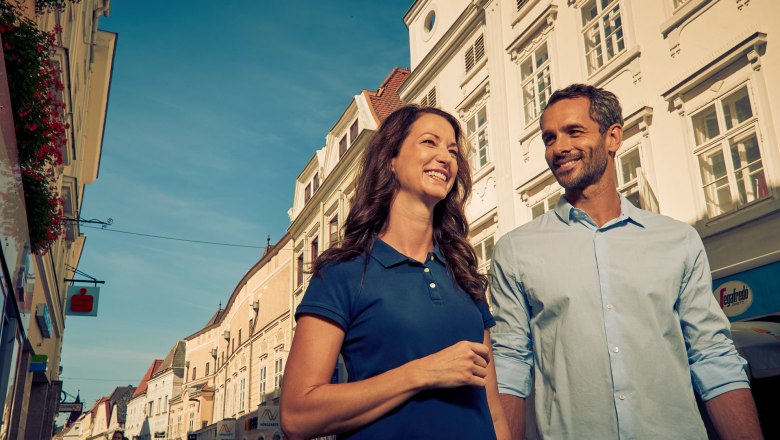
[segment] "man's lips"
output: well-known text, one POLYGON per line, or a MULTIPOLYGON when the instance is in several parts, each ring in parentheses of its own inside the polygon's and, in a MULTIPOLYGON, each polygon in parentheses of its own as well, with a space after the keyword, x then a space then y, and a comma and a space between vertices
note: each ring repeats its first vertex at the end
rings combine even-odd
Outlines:
POLYGON ((560 171, 567 171, 571 169, 580 161, 581 157, 580 155, 576 156, 568 156, 555 160, 554 163, 555 168, 560 171))

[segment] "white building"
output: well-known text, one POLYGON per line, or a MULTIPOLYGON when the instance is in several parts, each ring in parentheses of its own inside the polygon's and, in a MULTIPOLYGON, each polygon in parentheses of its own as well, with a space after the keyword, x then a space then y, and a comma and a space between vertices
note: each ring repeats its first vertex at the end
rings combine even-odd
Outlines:
POLYGON ((625 0, 416 0, 403 19, 409 28, 412 74, 400 90, 403 101, 435 105, 459 115, 466 128, 473 148, 474 193, 467 212, 481 264, 486 265, 496 238, 550 209, 562 192, 544 163, 538 116, 552 91, 579 81, 612 90, 621 100, 626 121, 624 141, 616 159, 619 190, 638 205, 695 225, 705 243, 717 286, 732 279, 749 287, 751 305, 726 312, 737 320, 780 312, 780 292, 773 281, 780 273, 780 152, 777 133, 780 91, 777 73, 780 59, 772 50, 771 40, 780 32, 780 4, 772 1, 662 0, 653 1, 625 0))
POLYGON ((146 412, 148 425, 152 438, 169 438, 168 432, 169 422, 168 417, 169 401, 172 397, 181 393, 181 389, 184 378, 185 360, 185 351, 186 345, 184 341, 177 341, 159 366, 147 381, 146 402, 146 412))

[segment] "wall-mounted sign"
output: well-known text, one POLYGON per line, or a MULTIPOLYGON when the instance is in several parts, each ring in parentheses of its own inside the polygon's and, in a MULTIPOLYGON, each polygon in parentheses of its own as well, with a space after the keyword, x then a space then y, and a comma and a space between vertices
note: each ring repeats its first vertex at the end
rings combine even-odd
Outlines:
POLYGON ((743 314, 752 305, 754 296, 752 289, 747 283, 737 280, 732 280, 724 283, 715 288, 714 294, 716 298, 727 317, 732 317, 743 314))
POLYGON ((51 336, 52 325, 51 318, 47 304, 43 303, 44 304, 37 304, 35 312, 35 318, 43 338, 50 338, 51 336))
POLYGON ((258 426, 260 429, 273 428, 280 428, 279 411, 279 405, 264 404, 259 406, 258 411, 258 426))
POLYGON ((83 402, 60 402, 58 412, 83 412, 83 402))
POLYGON ((48 355, 32 355, 28 370, 31 372, 36 372, 45 373, 47 367, 48 361, 48 355))
POLYGON ((71 285, 68 290, 65 314, 69 316, 97 316, 99 293, 100 288, 96 286, 94 287, 77 286, 71 285))
POLYGON ((235 440, 235 419, 224 419, 217 422, 217 438, 220 440, 235 440))

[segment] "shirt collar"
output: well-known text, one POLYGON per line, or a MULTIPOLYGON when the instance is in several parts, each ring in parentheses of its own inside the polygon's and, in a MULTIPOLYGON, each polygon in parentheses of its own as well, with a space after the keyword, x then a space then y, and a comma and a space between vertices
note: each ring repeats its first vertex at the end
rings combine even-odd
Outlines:
MULTIPOLYGON (((581 220, 594 224, 589 215, 583 211, 573 207, 568 201, 564 195, 560 197, 554 209, 555 212, 559 218, 568 225, 581 220)), ((621 211, 619 216, 605 224, 602 228, 607 227, 625 221, 631 221, 640 226, 644 227, 643 223, 645 212, 635 206, 621 194, 619 194, 621 205, 621 211)))
MULTIPOLYGON (((371 255, 374 258, 386 268, 398 265, 402 263, 414 261, 414 260, 399 252, 378 237, 375 237, 371 255)), ((446 266, 446 260, 439 247, 438 244, 434 244, 434 250, 429 253, 426 259, 430 259, 432 256, 442 264, 446 266)))

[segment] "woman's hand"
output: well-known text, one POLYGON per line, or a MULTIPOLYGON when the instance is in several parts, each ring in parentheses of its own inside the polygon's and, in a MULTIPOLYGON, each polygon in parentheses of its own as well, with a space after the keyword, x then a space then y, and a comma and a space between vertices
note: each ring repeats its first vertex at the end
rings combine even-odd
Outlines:
POLYGON ((468 385, 484 387, 486 383, 487 369, 489 361, 489 348, 483 344, 467 341, 461 341, 440 351, 408 363, 415 369, 415 374, 422 382, 423 387, 427 389, 436 388, 451 388, 468 385))

